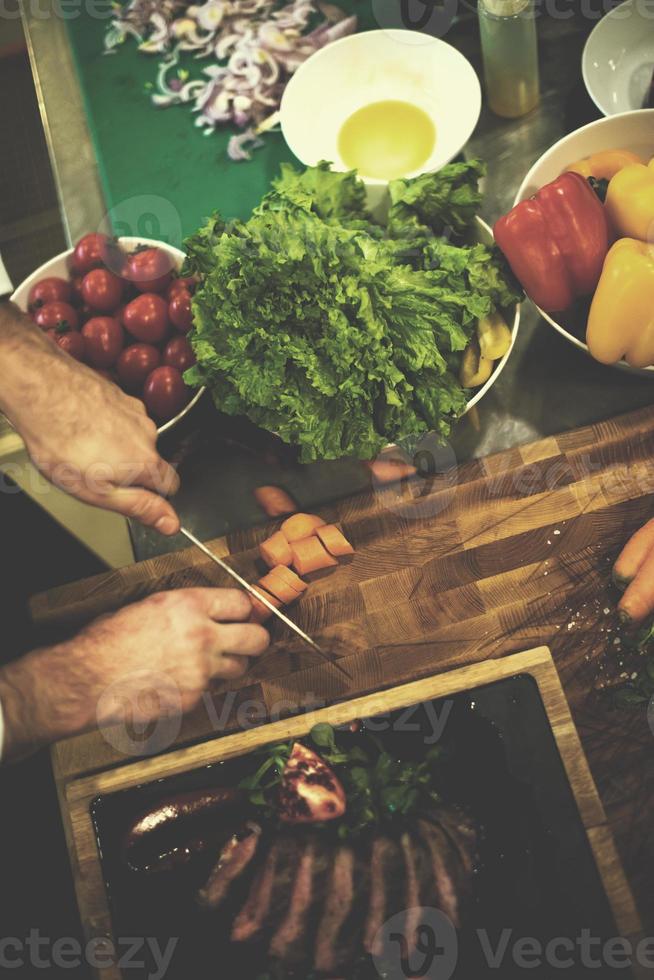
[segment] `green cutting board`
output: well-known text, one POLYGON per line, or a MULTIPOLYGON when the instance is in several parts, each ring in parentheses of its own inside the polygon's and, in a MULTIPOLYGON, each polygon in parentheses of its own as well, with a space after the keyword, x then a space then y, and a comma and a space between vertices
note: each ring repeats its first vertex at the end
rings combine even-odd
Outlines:
MULTIPOLYGON (((194 125, 195 117, 189 106, 153 107, 147 86, 155 81, 160 56, 140 53, 134 41, 128 41, 113 54, 103 54, 103 41, 108 22, 83 14, 67 23, 69 35, 101 177, 110 222, 117 234, 159 238, 179 247, 183 237, 195 231, 212 211, 219 209, 225 218, 246 218, 265 193, 283 161, 296 160, 279 132, 267 134, 264 147, 254 152, 252 161, 234 163, 227 157, 226 146, 233 129, 220 129, 207 137, 194 125)), ((341 3, 348 10, 356 8, 361 28, 376 26, 367 0, 363 3, 341 3)), ((198 75, 204 63, 190 58, 179 65, 198 75)))

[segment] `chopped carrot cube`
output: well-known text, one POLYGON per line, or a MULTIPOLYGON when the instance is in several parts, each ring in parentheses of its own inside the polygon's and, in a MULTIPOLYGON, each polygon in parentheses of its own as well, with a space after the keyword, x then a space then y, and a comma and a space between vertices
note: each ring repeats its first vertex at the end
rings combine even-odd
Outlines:
POLYGON ((293 566, 299 575, 305 575, 323 568, 338 565, 337 561, 326 551, 318 537, 314 536, 291 542, 291 546, 293 554, 293 566))
POLYGON ((334 525, 326 525, 316 529, 316 533, 323 545, 331 555, 338 557, 354 553, 354 548, 342 533, 339 528, 334 525))
MULTIPOLYGON (((250 594, 249 597, 252 604, 252 612, 249 619, 250 622, 262 624, 272 616, 272 612, 265 605, 250 594)), ((282 607, 282 602, 274 596, 271 595, 265 590, 256 585, 252 587, 264 596, 276 608, 282 607)))
POLYGON ((296 600, 300 594, 287 580, 285 575, 281 571, 286 566, 278 566, 273 569, 265 576, 259 580, 259 585, 278 599, 284 604, 289 604, 296 600))
POLYGON ((259 545, 260 556, 271 569, 278 565, 289 566, 292 561, 292 554, 288 540, 281 531, 278 531, 259 545))
POLYGON ((280 565, 274 569, 275 573, 299 594, 302 594, 309 586, 293 571, 288 567, 280 565))
POLYGON ((316 533, 316 528, 325 524, 324 520, 316 515, 301 513, 297 513, 285 520, 281 526, 281 531, 289 542, 308 538, 316 533))

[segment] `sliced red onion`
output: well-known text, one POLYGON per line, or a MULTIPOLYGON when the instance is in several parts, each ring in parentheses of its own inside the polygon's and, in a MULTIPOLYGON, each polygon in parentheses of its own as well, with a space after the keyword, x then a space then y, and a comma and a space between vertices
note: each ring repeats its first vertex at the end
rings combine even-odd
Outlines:
POLYGON ((249 129, 240 134, 234 135, 230 138, 227 149, 228 157, 234 161, 243 161, 251 159, 251 150, 256 149, 263 145, 263 140, 255 134, 254 129, 249 129), (250 143, 250 150, 246 149, 250 143))
POLYGON ((105 38, 105 50, 109 53, 131 36, 145 53, 158 53, 164 56, 159 64, 153 104, 162 107, 178 104, 189 104, 196 115, 195 124, 207 134, 229 121, 247 130, 229 139, 228 154, 232 160, 250 159, 251 151, 262 144, 255 126, 274 116, 289 77, 318 48, 356 30, 357 17, 346 17, 338 7, 320 0, 293 0, 281 9, 275 9, 276 0, 208 0, 203 4, 188 4, 186 0, 130 0, 115 16, 105 38), (188 80, 188 71, 177 70, 180 52, 192 52, 196 59, 214 59, 203 70, 199 78, 188 80), (308 32, 308 24, 321 12, 325 20, 308 32))

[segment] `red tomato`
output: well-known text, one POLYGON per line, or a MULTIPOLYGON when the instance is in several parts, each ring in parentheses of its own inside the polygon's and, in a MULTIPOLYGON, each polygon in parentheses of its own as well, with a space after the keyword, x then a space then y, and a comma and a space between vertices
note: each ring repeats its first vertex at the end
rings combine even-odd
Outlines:
MULTIPOLYGON (((85 323, 87 320, 96 315, 95 310, 94 312, 88 304, 84 303, 79 307, 78 312, 82 323, 85 323)), ((113 315, 117 317, 117 313, 113 315)))
POLYGON ((176 293, 182 291, 187 291, 192 295, 194 292, 197 285, 197 280, 192 276, 187 277, 177 277, 172 280, 166 291, 166 297, 169 302, 176 293))
POLYGON ((112 273, 105 269, 94 269, 85 276, 82 283, 82 293, 84 300, 92 310, 102 313, 109 313, 115 310, 120 303, 122 297, 123 285, 121 280, 112 273))
POLYGON ((94 269, 102 268, 104 264, 110 247, 113 240, 106 235, 99 233, 91 233, 82 237, 75 246, 71 262, 71 269, 74 274, 83 276, 94 269))
POLYGON ((124 388, 131 393, 140 393, 149 374, 160 365, 161 355, 157 348, 149 344, 137 343, 126 347, 121 353, 116 362, 116 370, 119 380, 124 388))
POLYGON ((75 359, 81 362, 86 362, 86 343, 84 338, 81 333, 76 330, 60 330, 57 328, 47 329, 47 334, 53 341, 59 347, 75 359))
POLYGON ((169 284, 172 278, 173 262, 172 258, 160 248, 154 247, 146 247, 137 250, 128 256, 125 272, 126 278, 135 285, 138 290, 144 293, 158 293, 163 291, 169 284))
POLYGON ((75 304, 77 306, 84 306, 84 300, 82 292, 82 288, 83 276, 79 275, 76 275, 71 278, 70 286, 71 290, 71 298, 70 302, 75 304))
POLYGON ((161 296, 153 293, 144 293, 128 303, 123 312, 122 322, 125 327, 134 337, 143 342, 157 344, 166 337, 169 327, 167 304, 161 296))
POLYGON ((182 373, 197 362, 193 351, 186 337, 182 336, 176 336, 169 341, 164 350, 163 359, 163 364, 174 367, 182 373))
POLYGON ((191 305, 191 294, 186 290, 178 290, 172 297, 170 301, 168 311, 170 320, 177 329, 184 333, 188 333, 193 324, 191 305))
POLYGON ((114 364, 124 345, 124 334, 121 325, 115 318, 107 316, 96 316, 87 321, 81 331, 86 343, 86 351, 89 364, 97 368, 109 368, 114 364))
POLYGON ((39 281, 31 288, 28 299, 28 308, 31 313, 44 305, 54 301, 59 301, 67 303, 71 302, 72 292, 72 288, 70 283, 63 279, 58 277, 48 277, 39 281))
POLYGON ((158 421, 166 421, 176 415, 189 400, 190 393, 183 381, 181 374, 176 368, 169 366, 160 366, 151 372, 146 381, 143 392, 143 399, 150 415, 158 421))
POLYGON ((74 330, 79 327, 79 314, 68 302, 58 301, 51 301, 37 309, 34 315, 34 320, 42 330, 47 330, 63 324, 74 330))

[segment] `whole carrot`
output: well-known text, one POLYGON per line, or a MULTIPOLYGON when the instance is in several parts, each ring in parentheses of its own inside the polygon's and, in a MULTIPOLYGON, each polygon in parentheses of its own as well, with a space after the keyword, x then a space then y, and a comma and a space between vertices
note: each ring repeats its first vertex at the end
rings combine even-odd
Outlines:
POLYGON ((632 536, 622 550, 613 567, 613 576, 615 583, 619 588, 624 589, 634 579, 650 551, 654 548, 654 519, 651 519, 632 536))
POLYGON ((624 623, 639 623, 654 612, 654 520, 651 520, 632 536, 615 563, 613 573, 616 584, 625 590, 618 606, 620 617, 624 623))

